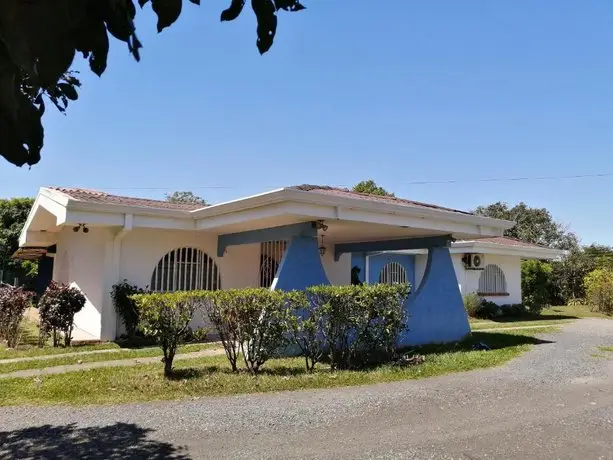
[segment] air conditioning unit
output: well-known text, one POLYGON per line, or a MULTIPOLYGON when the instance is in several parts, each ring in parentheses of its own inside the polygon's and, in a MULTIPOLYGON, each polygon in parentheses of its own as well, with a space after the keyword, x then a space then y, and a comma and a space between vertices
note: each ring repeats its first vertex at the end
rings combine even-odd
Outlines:
POLYGON ((483 254, 468 254, 468 253, 463 256, 462 260, 464 264, 466 269, 471 270, 483 270, 484 264, 484 258, 483 254))

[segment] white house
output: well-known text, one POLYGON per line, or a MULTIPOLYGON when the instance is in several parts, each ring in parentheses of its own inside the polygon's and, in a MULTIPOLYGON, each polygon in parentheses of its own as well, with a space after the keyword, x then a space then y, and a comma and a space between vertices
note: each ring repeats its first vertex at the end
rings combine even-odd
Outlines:
POLYGON ((509 301, 519 299, 516 273, 520 258, 528 253, 511 253, 505 245, 500 247, 501 254, 496 255, 486 247, 497 243, 477 242, 479 238, 500 237, 513 222, 476 216, 466 212, 398 198, 366 195, 332 187, 305 185, 284 188, 206 207, 119 196, 83 189, 48 187, 40 189, 21 235, 17 257, 39 259, 41 290, 50 279, 79 286, 87 298, 87 305, 76 317, 76 326, 94 337, 105 340, 114 339, 121 330, 109 295, 112 285, 122 280, 158 291, 233 288, 263 286, 273 289, 300 289, 313 285, 330 283, 339 285, 351 283, 352 266, 360 266, 370 282, 409 282, 414 287, 405 307, 410 311, 409 333, 402 337, 402 344, 453 341, 461 338, 470 331, 461 296, 479 274, 460 271, 457 265, 462 253, 481 253, 490 264, 488 257, 512 256, 516 262, 495 262, 505 273, 509 301))

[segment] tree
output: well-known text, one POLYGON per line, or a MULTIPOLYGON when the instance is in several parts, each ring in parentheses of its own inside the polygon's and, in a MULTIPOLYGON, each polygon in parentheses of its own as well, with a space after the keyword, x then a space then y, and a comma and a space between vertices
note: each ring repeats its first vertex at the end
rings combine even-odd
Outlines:
POLYGON ((29 198, 14 198, 12 199, 0 199, 0 269, 4 274, 4 278, 10 281, 17 277, 27 286, 34 282, 37 272, 37 265, 29 261, 17 261, 10 259, 19 246, 18 239, 33 204, 33 199, 29 198))
POLYGON ((517 223, 514 227, 504 232, 505 236, 520 239, 520 240, 553 248, 569 250, 578 248, 579 244, 578 237, 559 222, 555 221, 549 211, 544 208, 532 208, 522 202, 510 208, 507 203, 497 202, 486 206, 480 206, 475 209, 474 213, 478 215, 500 219, 510 220, 517 223))
POLYGON ((394 194, 379 186, 371 179, 360 182, 353 187, 352 191, 366 194, 383 196, 394 197, 394 194))
MULTIPOLYGON (((135 20, 137 10, 133 0, 1 0, 0 8, 0 155, 17 166, 37 164, 39 160, 44 138, 42 119, 44 111, 44 98, 64 102, 78 99, 77 81, 71 80, 69 71, 78 52, 89 61, 90 69, 99 76, 106 70, 109 47, 109 34, 116 39, 125 42, 131 54, 138 62, 142 45, 136 35, 135 20)), ((298 0, 252 0, 251 4, 257 20, 257 48, 262 55, 272 47, 276 31, 278 10, 299 11, 305 8, 298 0)), ((183 0, 137 0, 142 9, 148 2, 157 16, 158 33, 175 22, 181 14, 183 0)), ((232 21, 240 15, 246 0, 230 0, 230 6, 221 13, 221 21, 232 21)), ((201 0, 188 0, 198 5, 201 0)))
POLYGON ((190 191, 177 191, 166 195, 166 200, 169 202, 179 204, 196 204, 206 206, 207 204, 206 200, 196 195, 190 191))

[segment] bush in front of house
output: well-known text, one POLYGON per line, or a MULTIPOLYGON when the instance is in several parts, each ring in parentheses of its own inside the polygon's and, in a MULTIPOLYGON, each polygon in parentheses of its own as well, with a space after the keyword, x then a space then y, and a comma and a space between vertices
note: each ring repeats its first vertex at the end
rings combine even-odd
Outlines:
POLYGON ((602 268, 594 270, 585 276, 584 282, 586 293, 586 301, 592 308, 603 313, 609 314, 613 314, 613 270, 606 268, 602 268))
POLYGON ((4 286, 0 286, 0 340, 6 340, 8 348, 16 348, 19 342, 21 331, 20 324, 27 309, 31 304, 33 294, 20 287, 4 286))
POLYGON ((126 280, 125 281, 113 285, 111 291, 111 296, 115 309, 119 316, 126 330, 126 335, 130 338, 134 337, 138 331, 139 317, 139 311, 136 305, 135 301, 132 297, 133 295, 146 293, 148 291, 131 284, 126 280))
POLYGON ((200 300, 201 312, 215 327, 233 371, 238 371, 237 359, 241 355, 247 370, 254 374, 258 373, 262 365, 269 359, 279 353, 282 348, 288 345, 288 325, 290 321, 291 310, 289 304, 291 298, 296 298, 296 294, 264 288, 245 288, 202 292, 196 295, 200 300))
POLYGON ((463 300, 466 311, 469 317, 477 318, 480 309, 484 299, 483 300, 477 293, 473 292, 463 296, 463 300))
POLYGON ((307 310, 295 313, 297 325, 302 324, 302 334, 292 333, 304 352, 308 349, 307 369, 312 370, 317 360, 312 359, 322 355, 325 350, 332 369, 347 369, 364 365, 393 355, 399 336, 406 328, 407 317, 405 313, 404 304, 410 291, 409 284, 378 284, 374 285, 324 286, 311 287, 306 290, 307 310), (310 369, 308 364, 311 360, 310 369))
POLYGON ((86 302, 86 298, 78 288, 59 283, 52 281, 49 285, 40 299, 38 305, 40 320, 40 331, 39 346, 43 346, 51 335, 53 339, 53 346, 56 347, 60 345, 60 338, 63 334, 64 342, 64 346, 70 346, 72 338, 72 332, 74 324, 74 317, 84 306, 86 302))
POLYGON ((172 376, 172 368, 177 349, 188 338, 191 331, 189 325, 198 306, 198 298, 190 292, 172 292, 168 293, 137 294, 132 296, 139 313, 139 329, 147 336, 154 338, 163 351, 164 373, 166 377, 172 376))
POLYGON ((527 260, 522 262, 521 267, 521 278, 522 300, 528 311, 533 314, 540 314, 543 308, 552 303, 553 286, 552 281, 553 271, 552 264, 536 260, 527 260))

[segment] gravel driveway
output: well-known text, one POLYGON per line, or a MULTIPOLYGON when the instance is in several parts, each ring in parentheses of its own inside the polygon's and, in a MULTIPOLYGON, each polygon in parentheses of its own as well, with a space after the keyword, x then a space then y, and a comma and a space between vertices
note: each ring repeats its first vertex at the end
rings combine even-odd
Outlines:
POLYGON ((527 354, 502 367, 436 378, 360 387, 295 392, 115 406, 24 408, 0 408, 0 458, 250 458, 328 458, 333 459, 375 458, 464 459, 487 458, 549 458, 613 459, 613 352, 607 357, 595 357, 599 345, 613 345, 613 320, 584 319, 565 326, 563 332, 540 337, 550 342, 537 345, 527 354))

